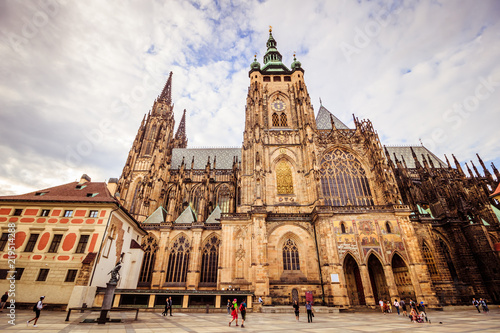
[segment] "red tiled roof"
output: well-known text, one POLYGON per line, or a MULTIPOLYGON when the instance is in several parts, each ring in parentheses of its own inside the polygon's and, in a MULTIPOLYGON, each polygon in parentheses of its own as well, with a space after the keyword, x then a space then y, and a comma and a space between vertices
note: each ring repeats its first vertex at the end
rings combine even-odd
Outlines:
POLYGON ((87 254, 87 255, 82 262, 82 264, 91 264, 97 255, 97 253, 95 252, 91 252, 87 254))
POLYGON ((496 189, 494 193, 490 195, 490 197, 494 197, 498 195, 500 195, 500 182, 496 189))
POLYGON ((134 249, 142 249, 141 245, 135 241, 133 238, 131 241, 130 248, 132 249, 136 248, 134 249))
POLYGON ((20 195, 0 196, 0 201, 35 201, 39 202, 48 201, 52 202, 56 201, 71 202, 102 202, 117 203, 117 201, 110 193, 107 188, 107 184, 103 182, 88 182, 81 184, 77 182, 73 182, 71 183, 65 184, 20 195), (79 184, 80 189, 76 188, 79 184))

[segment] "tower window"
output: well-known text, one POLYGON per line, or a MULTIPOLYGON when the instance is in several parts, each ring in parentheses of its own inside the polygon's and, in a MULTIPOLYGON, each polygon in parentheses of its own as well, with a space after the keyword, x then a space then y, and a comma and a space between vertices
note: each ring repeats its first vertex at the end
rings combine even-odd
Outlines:
POLYGON ((346 233, 346 228, 344 223, 341 223, 341 233, 344 234, 346 233))
POLYGON ((270 82, 271 80, 269 76, 264 76, 263 81, 266 82, 270 82))
POLYGON ((274 127, 279 127, 280 125, 280 121, 279 117, 277 113, 273 113, 272 116, 272 123, 274 127))
POLYGON ((273 79, 274 82, 281 82, 281 77, 279 76, 274 76, 273 79))
POLYGON ((285 127, 289 126, 287 124, 287 118, 285 113, 281 113, 280 118, 280 126, 285 127))
POLYGON ((291 77, 289 76, 285 76, 284 79, 285 82, 291 82, 291 77))
POLYGON ((388 234, 392 233, 392 230, 390 222, 386 222, 386 230, 388 234))
POLYGON ((292 171, 290 166, 288 162, 283 160, 277 163, 276 169, 277 191, 278 194, 293 194, 293 186, 292 171))

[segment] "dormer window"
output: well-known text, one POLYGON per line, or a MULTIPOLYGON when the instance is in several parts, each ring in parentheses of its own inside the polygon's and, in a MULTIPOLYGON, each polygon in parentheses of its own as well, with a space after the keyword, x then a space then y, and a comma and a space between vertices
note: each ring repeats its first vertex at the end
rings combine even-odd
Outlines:
POLYGON ((77 184, 75 188, 78 190, 80 190, 86 187, 88 185, 78 184, 77 184))
POLYGON ((35 196, 42 196, 46 194, 47 193, 49 192, 37 192, 36 191, 35 196))
POLYGON ((85 196, 90 197, 94 197, 98 195, 100 193, 87 193, 87 195, 85 196))

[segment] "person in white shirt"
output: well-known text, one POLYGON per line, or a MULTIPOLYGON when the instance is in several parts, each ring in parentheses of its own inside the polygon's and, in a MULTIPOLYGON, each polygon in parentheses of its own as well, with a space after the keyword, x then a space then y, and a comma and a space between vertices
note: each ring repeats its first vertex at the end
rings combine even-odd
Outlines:
POLYGON ((382 313, 384 313, 384 301, 383 300, 379 300, 379 303, 382 313))
POLYGON ((397 314, 400 315, 400 309, 399 311, 400 304, 396 298, 394 302, 395 303, 393 303, 397 311, 397 314))
POLYGON ((40 299, 34 307, 33 310, 35 313, 36 314, 34 318, 31 319, 26 322, 27 326, 29 326, 30 321, 34 321, 34 323, 33 327, 37 327, 37 322, 39 318, 41 310, 42 310, 45 305, 43 303, 45 296, 41 296, 40 299))

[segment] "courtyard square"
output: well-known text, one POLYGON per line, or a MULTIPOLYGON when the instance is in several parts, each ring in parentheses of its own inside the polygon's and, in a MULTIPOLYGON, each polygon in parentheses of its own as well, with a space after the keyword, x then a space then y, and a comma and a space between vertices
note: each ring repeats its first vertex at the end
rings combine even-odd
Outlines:
POLYGON ((307 318, 303 312, 298 323, 292 314, 248 313, 244 328, 232 326, 228 327, 230 317, 226 314, 184 313, 173 313, 172 317, 163 317, 160 312, 140 312, 138 321, 133 321, 135 314, 131 312, 113 313, 111 318, 121 318, 123 323, 109 323, 104 325, 81 323, 84 319, 97 318, 98 313, 72 313, 70 322, 65 322, 66 312, 50 311, 43 311, 39 321, 38 327, 26 326, 26 320, 33 318, 33 312, 26 310, 16 312, 16 326, 8 324, 4 311, 0 325, 0 331, 9 332, 75 332, 82 333, 98 331, 103 332, 206 332, 269 332, 278 331, 287 332, 291 331, 310 332, 394 332, 449 332, 500 332, 500 309, 492 306, 489 314, 478 313, 472 308, 466 310, 428 311, 428 316, 432 323, 411 323, 407 318, 393 313, 385 315, 375 311, 368 311, 351 313, 329 314, 316 313, 313 323, 307 323, 307 318))

